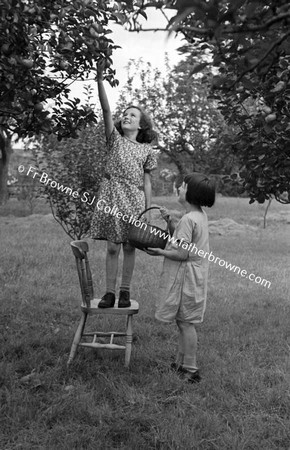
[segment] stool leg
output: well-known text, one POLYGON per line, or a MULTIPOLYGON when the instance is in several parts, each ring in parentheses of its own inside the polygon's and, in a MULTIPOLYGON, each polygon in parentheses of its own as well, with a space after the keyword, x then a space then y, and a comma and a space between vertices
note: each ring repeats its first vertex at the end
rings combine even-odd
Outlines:
POLYGON ((128 315, 127 318, 126 337, 126 341, 125 360, 125 367, 128 367, 130 362, 131 353, 132 347, 132 315, 128 315))
POLYGON ((82 312, 82 316, 79 323, 78 327, 75 334, 71 349, 69 357, 67 364, 68 365, 71 363, 75 356, 77 349, 79 343, 81 339, 85 325, 87 317, 87 313, 82 312))

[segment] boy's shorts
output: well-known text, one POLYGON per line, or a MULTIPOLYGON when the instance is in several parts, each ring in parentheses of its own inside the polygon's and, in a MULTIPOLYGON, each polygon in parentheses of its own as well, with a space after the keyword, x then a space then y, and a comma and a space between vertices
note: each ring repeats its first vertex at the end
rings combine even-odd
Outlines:
POLYGON ((176 293, 170 296, 165 300, 160 300, 156 306, 155 318, 160 321, 170 323, 174 321, 179 321, 191 323, 202 323, 206 307, 206 300, 196 302, 194 298, 183 293, 179 302, 176 293))

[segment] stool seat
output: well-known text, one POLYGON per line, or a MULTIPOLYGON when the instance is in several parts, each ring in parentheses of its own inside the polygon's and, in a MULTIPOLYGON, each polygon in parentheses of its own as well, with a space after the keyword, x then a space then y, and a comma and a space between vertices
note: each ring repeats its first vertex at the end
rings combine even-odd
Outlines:
POLYGON ((80 240, 71 242, 71 247, 76 260, 77 270, 82 296, 81 307, 81 317, 73 341, 68 361, 68 365, 72 362, 79 347, 87 347, 96 349, 125 350, 125 367, 129 367, 132 345, 132 317, 139 312, 139 303, 135 300, 130 299, 131 305, 127 308, 118 308, 118 299, 116 299, 114 307, 110 308, 98 308, 101 298, 95 298, 94 294, 92 278, 88 257, 89 246, 86 241, 80 240), (87 318, 92 315, 97 315, 102 316, 106 315, 117 316, 122 316, 126 318, 126 325, 124 331, 86 331, 85 329, 87 318), (115 344, 114 337, 125 337, 125 345, 115 344), (110 337, 109 343, 97 342, 97 337, 110 337), (92 338, 90 342, 87 341, 88 338, 92 338))
POLYGON ((139 306, 138 302, 132 299, 130 299, 130 303, 131 303, 130 307, 126 308, 118 308, 118 299, 116 298, 115 304, 113 308, 99 308, 98 305, 101 300, 101 298, 96 298, 91 300, 89 309, 87 306, 81 306, 81 309, 88 312, 88 314, 111 314, 120 315, 137 314, 139 310, 139 306))

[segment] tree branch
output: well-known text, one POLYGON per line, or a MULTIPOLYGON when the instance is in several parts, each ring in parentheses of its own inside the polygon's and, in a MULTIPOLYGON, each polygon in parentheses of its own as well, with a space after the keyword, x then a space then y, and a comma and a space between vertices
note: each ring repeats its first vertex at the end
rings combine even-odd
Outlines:
MULTIPOLYGON (((252 25, 246 26, 242 25, 242 27, 229 28, 222 31, 222 34, 227 34, 248 33, 252 33, 266 29, 270 27, 274 24, 285 19, 290 18, 290 11, 276 16, 264 23, 260 25, 254 26, 250 26, 252 25)), ((214 32, 214 28, 199 28, 191 26, 180 26, 174 31, 187 32, 192 32, 199 35, 206 35, 214 32)), ((131 32, 138 32, 142 31, 146 32, 159 31, 171 31, 167 28, 150 28, 142 29, 138 30, 128 30, 131 32)))
POLYGON ((0 109, 0 113, 6 116, 10 116, 8 117, 14 116, 18 116, 24 113, 22 112, 24 111, 16 112, 15 111, 11 109, 12 110, 6 110, 0 109))
POLYGON ((161 31, 165 32, 164 31, 168 32, 170 31, 166 28, 147 28, 145 29, 141 28, 137 30, 135 29, 130 29, 126 31, 137 33, 135 32, 139 33, 140 32, 153 32, 151 31, 156 32, 161 31))
POLYGON ((165 13, 165 11, 161 9, 160 10, 160 11, 164 17, 167 21, 168 24, 170 20, 169 19, 165 13))
POLYGON ((75 236, 70 234, 69 230, 65 228, 61 220, 59 220, 54 211, 54 207, 53 202, 52 203, 50 196, 49 198, 49 202, 52 213, 53 216, 56 221, 57 222, 58 222, 65 232, 71 239, 75 239, 75 236))
POLYGON ((285 19, 288 18, 290 19, 290 12, 286 12, 288 13, 281 14, 269 20, 263 24, 255 26, 253 26, 249 25, 249 26, 243 29, 230 29, 224 32, 227 34, 230 33, 255 32, 260 31, 268 28, 275 23, 276 23, 285 19))
POLYGON ((266 59, 268 55, 272 52, 275 47, 279 45, 289 36, 290 36, 290 31, 287 32, 289 33, 286 33, 280 37, 281 38, 276 41, 275 41, 265 53, 259 61, 252 66, 242 72, 231 86, 230 88, 231 88, 237 84, 244 76, 246 73, 251 72, 257 68, 261 63, 262 61, 266 59))

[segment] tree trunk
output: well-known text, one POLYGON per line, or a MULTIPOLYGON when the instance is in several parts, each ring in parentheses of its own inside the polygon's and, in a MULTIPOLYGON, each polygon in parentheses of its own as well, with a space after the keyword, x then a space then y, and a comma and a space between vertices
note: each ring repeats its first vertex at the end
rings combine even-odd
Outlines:
POLYGON ((268 211, 272 201, 272 199, 270 196, 268 203, 268 204, 265 211, 264 216, 264 230, 266 227, 266 219, 268 211))
POLYGON ((8 190, 7 185, 8 173, 9 163, 12 151, 11 142, 11 137, 6 135, 0 129, 0 206, 6 203, 8 199, 8 190))

